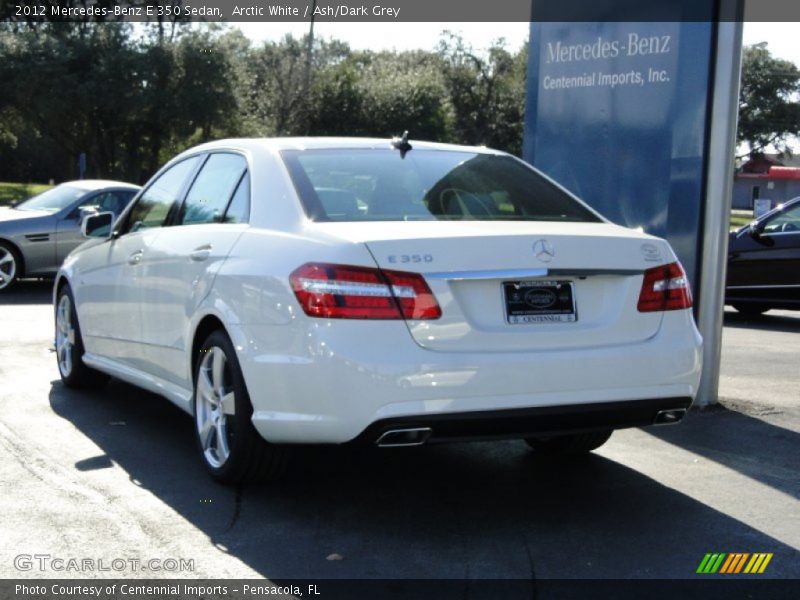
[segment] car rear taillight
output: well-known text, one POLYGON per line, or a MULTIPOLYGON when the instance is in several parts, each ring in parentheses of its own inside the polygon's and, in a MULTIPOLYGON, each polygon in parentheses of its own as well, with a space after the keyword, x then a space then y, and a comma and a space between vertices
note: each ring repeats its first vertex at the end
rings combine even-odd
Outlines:
POLYGON ((687 277, 680 263, 674 262, 667 265, 646 269, 638 303, 638 312, 651 312, 684 309, 692 307, 692 296, 687 277))
POLYGON ((308 263, 295 270, 290 276, 292 288, 305 313, 311 317, 365 319, 435 319, 441 316, 440 307, 424 279, 420 274, 354 266, 316 263, 308 263))

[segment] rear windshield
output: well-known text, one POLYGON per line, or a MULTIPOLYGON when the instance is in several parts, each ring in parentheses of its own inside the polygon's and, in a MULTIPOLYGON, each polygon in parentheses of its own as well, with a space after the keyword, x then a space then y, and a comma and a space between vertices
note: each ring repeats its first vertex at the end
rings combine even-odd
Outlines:
POLYGON ((308 216, 314 221, 399 221, 406 220, 539 221, 600 222, 599 218, 584 206, 529 168, 509 156, 465 152, 412 149, 402 159, 399 151, 391 149, 332 149, 328 150, 289 150, 281 152, 308 216))

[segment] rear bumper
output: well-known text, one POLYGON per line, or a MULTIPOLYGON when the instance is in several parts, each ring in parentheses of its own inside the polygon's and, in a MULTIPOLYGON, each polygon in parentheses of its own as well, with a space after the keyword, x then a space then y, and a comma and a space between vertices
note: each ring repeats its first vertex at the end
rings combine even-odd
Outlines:
MULTIPOLYGON (((540 407, 517 409, 430 415, 407 416, 380 420, 367 427, 352 443, 361 444, 374 444, 386 433, 394 430, 417 429, 430 430, 426 444, 454 441, 513 439, 590 431, 646 426, 656 424, 658 415, 663 411, 685 411, 691 405, 692 399, 688 397, 670 398, 540 407)), ((679 418, 670 422, 679 422, 679 418)))
MULTIPOLYGON (((651 407, 681 399, 688 403, 696 394, 701 368, 702 342, 688 311, 666 312, 660 332, 651 338, 631 344, 554 351, 546 348, 530 352, 437 352, 423 349, 413 341, 403 321, 377 321, 315 320, 300 328, 277 326, 238 326, 230 329, 254 409, 253 424, 266 440, 276 443, 345 443, 357 438, 374 424, 425 416, 460 423, 477 422, 491 415, 511 415, 511 419, 524 415, 547 415, 548 430, 558 427, 557 414, 572 416, 562 427, 571 430, 585 426, 575 415, 579 405, 596 405, 603 419, 593 428, 617 428, 649 423, 651 407), (632 405, 619 414, 608 408, 619 402, 632 405), (632 406, 641 403, 643 415, 632 406)), ((535 432, 529 422, 520 432, 500 430, 502 438, 535 432)))

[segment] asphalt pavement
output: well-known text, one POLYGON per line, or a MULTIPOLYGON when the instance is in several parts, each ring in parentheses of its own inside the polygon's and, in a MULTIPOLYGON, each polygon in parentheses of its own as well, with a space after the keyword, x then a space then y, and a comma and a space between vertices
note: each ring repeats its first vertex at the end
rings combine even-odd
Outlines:
POLYGON ((191 420, 165 400, 115 380, 102 391, 76 392, 61 385, 52 348, 52 313, 49 283, 24 283, 0 299, 0 489, 3 507, 0 528, 0 577, 123 577, 266 578, 279 582, 299 578, 523 578, 691 578, 707 552, 773 552, 765 577, 800 579, 800 313, 774 311, 754 320, 726 310, 719 407, 693 412, 678 426, 619 431, 599 451, 577 460, 540 459, 519 441, 449 445, 406 449, 348 448, 308 448, 296 454, 287 477, 276 484, 230 489, 210 481, 195 455, 191 420), (115 572, 60 571, 19 560, 19 555, 104 561, 185 559, 194 563, 178 572, 128 567, 115 572))

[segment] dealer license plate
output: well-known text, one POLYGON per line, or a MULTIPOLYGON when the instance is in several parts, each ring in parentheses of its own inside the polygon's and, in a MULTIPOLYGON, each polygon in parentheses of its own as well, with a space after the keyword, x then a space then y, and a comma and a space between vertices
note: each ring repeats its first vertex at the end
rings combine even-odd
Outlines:
POLYGON ((577 320, 575 304, 574 283, 570 281, 546 280, 529 280, 527 281, 511 281, 503 282, 504 299, 507 323, 515 324, 565 322, 573 322, 577 320))

